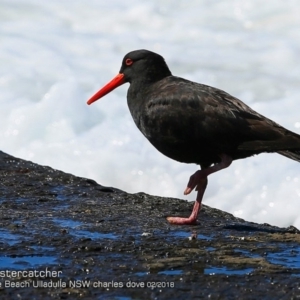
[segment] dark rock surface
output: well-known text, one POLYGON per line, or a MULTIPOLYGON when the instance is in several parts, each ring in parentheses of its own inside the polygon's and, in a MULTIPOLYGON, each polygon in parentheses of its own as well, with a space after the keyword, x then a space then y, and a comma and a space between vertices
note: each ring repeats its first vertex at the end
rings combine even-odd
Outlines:
POLYGON ((0 299, 117 299, 121 300, 138 299, 300 299, 300 233, 295 227, 280 228, 264 224, 256 224, 239 219, 225 212, 205 206, 201 212, 198 226, 170 226, 164 218, 170 215, 189 216, 193 203, 171 198, 154 197, 143 193, 129 194, 114 188, 101 186, 91 179, 81 178, 16 158, 0 152, 0 215, 0 299))

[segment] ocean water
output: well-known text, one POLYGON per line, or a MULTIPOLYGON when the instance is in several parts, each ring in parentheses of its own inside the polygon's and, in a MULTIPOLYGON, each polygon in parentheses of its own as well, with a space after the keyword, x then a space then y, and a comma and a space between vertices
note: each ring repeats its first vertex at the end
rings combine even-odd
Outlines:
MULTIPOLYGON (((123 56, 129 51, 143 48, 157 52, 164 56, 173 74, 220 88, 239 98, 256 110, 291 130, 300 134, 300 67, 300 8, 297 0, 274 1, 246 0, 210 1, 206 0, 176 1, 163 0, 145 1, 129 0, 95 1, 74 1, 0 0, 0 149, 12 155, 78 175, 91 178, 104 185, 116 187, 132 193, 142 191, 152 194, 194 200, 195 192, 186 197, 182 193, 190 176, 199 166, 181 164, 165 157, 154 149, 134 125, 127 107, 126 99, 127 85, 122 86, 91 106, 85 104, 89 97, 118 73, 123 56)), ((233 163, 229 168, 211 176, 204 200, 205 204, 225 210, 248 220, 282 226, 294 225, 300 228, 300 164, 277 154, 265 154, 233 163)))

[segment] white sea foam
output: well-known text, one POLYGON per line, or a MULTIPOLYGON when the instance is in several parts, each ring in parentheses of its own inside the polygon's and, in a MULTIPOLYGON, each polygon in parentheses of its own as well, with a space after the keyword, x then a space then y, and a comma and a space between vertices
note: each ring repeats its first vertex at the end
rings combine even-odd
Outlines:
MULTIPOLYGON (((156 51, 163 55, 175 75, 218 87, 240 98, 256 110, 292 130, 300 133, 300 115, 299 111, 300 91, 299 81, 300 73, 299 64, 300 35, 299 2, 290 0, 286 1, 277 0, 263 3, 259 0, 239 1, 178 1, 176 5, 171 1, 158 1, 146 2, 134 0, 91 1, 87 2, 76 0, 72 1, 2 0, 0 6, 0 94, 1 112, 0 149, 10 154, 81 176, 93 178, 103 185, 114 186, 129 192, 142 191, 159 195, 185 198, 182 193, 190 175, 196 170, 198 166, 181 164, 167 158, 155 150, 139 132, 133 123, 126 104, 126 86, 121 87, 91 106, 86 106, 86 100, 119 71, 122 58, 129 51, 142 48, 156 51)), ((275 154, 265 154, 250 159, 234 162, 231 167, 209 178, 209 184, 204 203, 230 212, 245 219, 285 226, 292 224, 300 228, 300 164, 275 154)), ((186 199, 194 200, 194 193, 186 199)))

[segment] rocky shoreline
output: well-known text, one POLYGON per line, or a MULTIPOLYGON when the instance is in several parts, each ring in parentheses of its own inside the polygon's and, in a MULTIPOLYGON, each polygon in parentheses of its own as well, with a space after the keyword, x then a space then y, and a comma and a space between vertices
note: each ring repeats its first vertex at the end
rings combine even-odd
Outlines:
POLYGON ((171 215, 189 216, 193 203, 178 199, 157 197, 142 193, 130 194, 112 187, 104 187, 90 179, 82 178, 16 158, 0 151, 1 211, 0 230, 0 299, 117 299, 121 300, 138 299, 295 299, 300 297, 300 231, 294 227, 281 228, 265 224, 257 224, 237 218, 225 212, 205 206, 200 214, 198 226, 170 226, 164 217, 171 215))

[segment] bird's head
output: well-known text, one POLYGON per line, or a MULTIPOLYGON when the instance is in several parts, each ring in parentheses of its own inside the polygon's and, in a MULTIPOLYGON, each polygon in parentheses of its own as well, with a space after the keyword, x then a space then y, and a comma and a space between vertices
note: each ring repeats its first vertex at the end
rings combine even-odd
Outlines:
POLYGON ((108 83, 87 101, 89 105, 107 94, 119 86, 127 82, 131 83, 134 82, 140 82, 144 84, 148 84, 159 80, 163 78, 172 75, 162 56, 153 52, 146 50, 136 50, 126 54, 123 59, 121 68, 118 74, 108 83))

